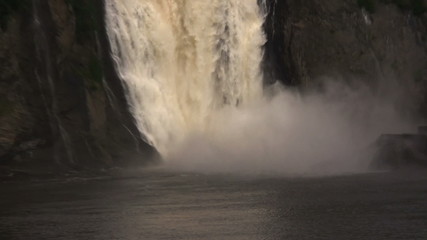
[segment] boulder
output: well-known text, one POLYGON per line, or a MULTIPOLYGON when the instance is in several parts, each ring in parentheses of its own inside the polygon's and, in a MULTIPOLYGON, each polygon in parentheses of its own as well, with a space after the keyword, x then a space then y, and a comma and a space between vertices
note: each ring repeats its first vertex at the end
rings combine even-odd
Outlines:
POLYGON ((420 167, 427 167, 427 135, 419 134, 384 134, 379 137, 376 143, 377 149, 373 162, 373 166, 377 168, 393 168, 393 169, 411 166, 420 167))

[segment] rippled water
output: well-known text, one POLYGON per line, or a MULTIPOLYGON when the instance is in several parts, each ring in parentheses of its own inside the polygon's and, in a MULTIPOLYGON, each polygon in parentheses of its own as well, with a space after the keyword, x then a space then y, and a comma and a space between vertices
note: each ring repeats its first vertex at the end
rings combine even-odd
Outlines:
POLYGON ((427 239, 427 173, 380 173, 364 175, 321 178, 291 179, 285 178, 253 178, 226 176, 213 176, 146 171, 130 176, 95 178, 87 179, 79 178, 45 181, 19 182, 0 182, 0 239, 202 239, 388 239, 427 239))

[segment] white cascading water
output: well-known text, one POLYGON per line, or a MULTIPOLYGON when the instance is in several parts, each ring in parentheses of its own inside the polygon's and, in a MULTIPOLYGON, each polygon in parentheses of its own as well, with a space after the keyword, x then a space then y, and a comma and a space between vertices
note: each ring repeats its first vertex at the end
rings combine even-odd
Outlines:
POLYGON ((132 112, 141 133, 149 144, 154 146, 166 158, 170 150, 191 134, 214 135, 220 124, 217 119, 222 109, 235 108, 260 99, 262 95, 262 79, 260 67, 262 56, 262 46, 265 42, 263 29, 264 13, 256 0, 106 0, 106 14, 107 30, 117 70, 124 84, 132 112))

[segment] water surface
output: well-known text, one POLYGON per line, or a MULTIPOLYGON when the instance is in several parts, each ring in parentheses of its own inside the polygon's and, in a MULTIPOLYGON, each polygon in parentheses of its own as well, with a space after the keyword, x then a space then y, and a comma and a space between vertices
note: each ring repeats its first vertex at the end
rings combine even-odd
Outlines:
POLYGON ((44 181, 21 181, 0 183, 0 239, 143 239, 338 239, 427 239, 427 174, 422 172, 414 173, 380 173, 337 177, 292 179, 278 177, 270 178, 266 177, 260 178, 173 173, 153 171, 145 171, 128 177, 74 178, 44 181))

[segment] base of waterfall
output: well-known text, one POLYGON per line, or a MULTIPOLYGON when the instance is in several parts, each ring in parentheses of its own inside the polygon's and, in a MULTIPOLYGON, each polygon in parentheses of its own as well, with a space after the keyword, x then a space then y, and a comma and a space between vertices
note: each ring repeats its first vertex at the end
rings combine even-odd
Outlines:
POLYGON ((277 86, 270 91, 270 96, 250 105, 237 108, 228 108, 216 115, 214 127, 208 132, 195 133, 187 137, 178 145, 171 147, 170 154, 164 157, 164 167, 184 171, 234 173, 274 174, 291 176, 310 175, 328 175, 365 172, 371 170, 371 163, 376 151, 375 140, 385 132, 396 133, 412 131, 414 124, 403 118, 389 102, 378 98, 368 91, 349 89, 345 87, 333 85, 323 92, 306 93, 303 97, 299 92, 287 90, 277 86))

